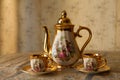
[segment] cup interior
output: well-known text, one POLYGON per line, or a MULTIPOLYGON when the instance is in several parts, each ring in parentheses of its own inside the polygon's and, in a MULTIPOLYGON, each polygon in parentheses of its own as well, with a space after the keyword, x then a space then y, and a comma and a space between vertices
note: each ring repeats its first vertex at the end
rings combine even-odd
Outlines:
POLYGON ((84 55, 83 53, 83 58, 87 58, 85 57, 89 58, 93 58, 94 56, 94 54, 92 53, 85 53, 84 55))

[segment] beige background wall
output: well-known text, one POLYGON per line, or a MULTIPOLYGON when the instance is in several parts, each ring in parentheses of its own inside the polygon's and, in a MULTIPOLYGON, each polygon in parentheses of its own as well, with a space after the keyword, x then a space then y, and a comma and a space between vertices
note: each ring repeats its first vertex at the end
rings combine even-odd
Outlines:
POLYGON ((120 0, 117 0, 117 16, 116 23, 117 21, 116 28, 116 48, 119 49, 120 49, 120 0))
MULTIPOLYGON (((100 51, 102 50, 107 51, 111 51, 120 50, 120 36, 119 38, 120 32, 120 10, 119 12, 120 5, 120 1, 118 0, 46 0, 48 1, 42 0, 0 0, 0 27, 0 54, 3 54, 21 52, 39 51, 43 50, 44 32, 42 28, 44 25, 48 26, 49 31, 51 35, 51 43, 52 43, 54 35, 54 26, 60 16, 60 14, 62 10, 66 10, 71 21, 75 26, 75 31, 76 31, 79 25, 86 26, 91 29, 93 33, 93 37, 91 41, 87 47, 86 46, 86 50, 96 50, 100 51)), ((84 37, 80 39, 77 38, 77 41, 80 48, 82 44, 83 44, 89 34, 85 31, 80 32, 82 33, 84 37)))
POLYGON ((1 1, 0 4, 0 53, 2 54, 6 53, 4 54, 13 53, 14 53, 18 51, 18 46, 17 48, 18 42, 18 17, 17 13, 18 15, 17 6, 17 1, 15 0, 0 0, 1 1))

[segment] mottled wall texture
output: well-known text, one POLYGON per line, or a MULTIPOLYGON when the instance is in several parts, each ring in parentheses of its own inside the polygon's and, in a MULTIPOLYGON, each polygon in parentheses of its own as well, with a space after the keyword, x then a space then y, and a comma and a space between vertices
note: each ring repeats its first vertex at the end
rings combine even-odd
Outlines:
MULTIPOLYGON (((53 42, 55 30, 54 31, 54 26, 60 16, 61 11, 66 10, 68 14, 68 16, 71 20, 72 24, 76 25, 75 26, 74 31, 76 31, 77 30, 79 25, 88 27, 92 30, 93 36, 91 41, 88 45, 85 50, 109 51, 113 51, 120 50, 120 8, 120 0, 46 0, 0 0, 0 54, 4 54, 20 52, 40 51, 44 50, 43 49, 44 36, 44 32, 42 26, 48 26, 49 31, 51 36, 51 43, 53 42)), ((83 38, 77 38, 77 41, 80 48, 83 44, 88 36, 88 33, 85 31, 80 31, 83 36, 83 38)))

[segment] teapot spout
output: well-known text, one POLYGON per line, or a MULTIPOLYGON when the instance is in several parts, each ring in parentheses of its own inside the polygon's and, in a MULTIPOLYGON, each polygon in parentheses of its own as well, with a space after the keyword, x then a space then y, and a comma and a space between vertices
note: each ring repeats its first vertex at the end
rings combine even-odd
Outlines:
POLYGON ((43 26, 44 30, 45 30, 45 34, 44 45, 44 51, 48 53, 50 53, 50 47, 51 49, 50 42, 50 41, 48 29, 46 26, 43 26))

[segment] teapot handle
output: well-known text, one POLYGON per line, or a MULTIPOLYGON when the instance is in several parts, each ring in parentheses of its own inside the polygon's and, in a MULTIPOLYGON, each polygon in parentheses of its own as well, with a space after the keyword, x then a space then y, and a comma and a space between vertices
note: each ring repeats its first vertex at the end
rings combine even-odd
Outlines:
POLYGON ((89 37, 88 38, 82 47, 80 51, 80 53, 82 53, 87 45, 90 41, 92 37, 92 33, 90 29, 86 27, 80 26, 79 27, 79 28, 75 34, 75 37, 79 36, 77 37, 83 37, 78 33, 82 30, 87 30, 89 33, 89 37))

